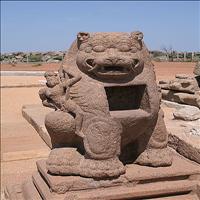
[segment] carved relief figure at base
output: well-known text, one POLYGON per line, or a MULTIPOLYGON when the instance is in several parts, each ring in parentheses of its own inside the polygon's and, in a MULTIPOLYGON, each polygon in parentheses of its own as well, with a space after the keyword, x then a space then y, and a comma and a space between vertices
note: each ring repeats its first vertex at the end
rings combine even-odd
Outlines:
POLYGON ((154 71, 148 51, 143 41, 143 35, 140 31, 129 33, 91 33, 80 32, 66 55, 58 73, 47 72, 45 75, 47 79, 47 87, 39 91, 44 106, 54 107, 55 111, 46 116, 45 125, 52 139, 53 148, 47 161, 47 168, 51 174, 68 175, 74 174, 89 177, 95 177, 102 178, 119 176, 125 172, 125 165, 128 163, 137 163, 141 165, 154 166, 154 167, 171 165, 172 159, 167 148, 168 137, 163 118, 163 113, 160 109, 160 93, 156 84, 154 71), (71 148, 77 148, 76 152, 71 148))

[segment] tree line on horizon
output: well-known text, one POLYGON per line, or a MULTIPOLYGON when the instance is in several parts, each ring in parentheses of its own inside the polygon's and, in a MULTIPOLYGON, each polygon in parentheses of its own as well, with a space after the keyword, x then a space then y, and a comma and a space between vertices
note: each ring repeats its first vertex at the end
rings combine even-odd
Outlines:
MULTIPOLYGON (((1 55, 0 59, 1 63, 9 64, 26 63, 54 63, 61 62, 63 59, 66 52, 67 51, 50 51, 46 52, 21 52, 5 53, 1 54, 1 55)), ((172 49, 174 48, 162 48, 162 50, 151 50, 150 52, 151 58, 155 61, 160 62, 164 61, 175 62, 195 62, 200 61, 200 52, 178 52, 174 50, 172 49)))

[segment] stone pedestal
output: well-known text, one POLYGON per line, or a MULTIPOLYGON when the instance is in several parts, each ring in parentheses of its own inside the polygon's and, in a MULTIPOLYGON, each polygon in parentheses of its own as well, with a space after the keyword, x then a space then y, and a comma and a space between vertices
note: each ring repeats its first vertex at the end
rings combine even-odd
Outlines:
POLYGON ((42 160, 38 161, 37 164, 38 171, 34 173, 31 180, 29 180, 21 185, 18 185, 7 187, 5 193, 7 198, 11 200, 17 199, 31 200, 52 199, 59 200, 98 199, 104 200, 109 199, 159 199, 182 200, 199 199, 200 191, 200 169, 199 165, 182 157, 173 151, 173 162, 172 166, 166 167, 158 167, 158 168, 143 166, 132 164, 126 165, 126 173, 115 179, 96 179, 77 176, 57 176, 49 174, 46 169, 46 161, 42 160))

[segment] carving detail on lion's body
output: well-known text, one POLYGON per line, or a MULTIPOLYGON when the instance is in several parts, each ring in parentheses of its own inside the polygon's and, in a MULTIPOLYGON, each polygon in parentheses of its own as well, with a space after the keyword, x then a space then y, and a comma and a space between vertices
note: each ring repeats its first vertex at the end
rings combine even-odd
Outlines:
MULTIPOLYGON (((116 164, 116 169, 121 169, 118 171, 107 172, 105 176, 124 173, 124 171, 116 159, 120 156, 120 159, 124 164, 128 162, 135 162, 143 165, 158 166, 166 166, 171 164, 171 158, 167 150, 167 132, 163 120, 163 114, 160 110, 160 95, 156 83, 154 70, 151 61, 149 53, 142 40, 143 36, 142 32, 134 32, 130 34, 126 33, 80 33, 68 51, 59 70, 60 79, 64 78, 64 73, 68 72, 82 76, 81 80, 79 81, 70 88, 70 99, 78 105, 83 112, 83 118, 82 129, 84 136, 83 138, 74 142, 72 146, 80 148, 82 141, 84 146, 83 150, 86 158, 94 159, 97 167, 102 166, 103 160, 114 159, 116 164), (160 157, 155 157, 156 153, 161 152, 160 157), (132 98, 133 102, 129 102, 128 98, 132 98)), ((99 173, 94 174, 90 172, 88 176, 100 176, 99 173)), ((88 166, 91 161, 89 161, 83 166, 88 166)), ((86 177, 87 173, 82 173, 86 177)))

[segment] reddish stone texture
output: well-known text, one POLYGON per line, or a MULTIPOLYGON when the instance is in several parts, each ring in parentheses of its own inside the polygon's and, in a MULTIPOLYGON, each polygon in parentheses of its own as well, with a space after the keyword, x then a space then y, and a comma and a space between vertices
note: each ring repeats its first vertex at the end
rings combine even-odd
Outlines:
MULTIPOLYGON (((50 107, 56 110, 46 115, 45 126, 52 140, 53 148, 47 160, 37 164, 40 173, 36 172, 33 176, 33 182, 43 199, 95 199, 102 195, 102 199, 146 198, 191 193, 195 195, 199 170, 198 166, 194 165, 194 172, 190 164, 187 173, 182 173, 182 166, 186 167, 181 160, 172 162, 173 154, 167 147, 168 135, 163 119, 164 115, 160 107, 161 93, 156 83, 154 68, 148 50, 143 41, 143 34, 137 31, 130 33, 78 33, 77 38, 73 43, 66 55, 58 73, 50 72, 44 73, 47 80, 46 87, 41 89, 39 93, 44 106, 50 107), (103 194, 100 187, 113 187, 112 196, 105 188, 103 194), (69 190, 81 190, 77 193, 69 190), (96 190, 89 191, 91 187, 96 190), (127 185, 132 187, 131 191, 127 185), (189 176, 193 181, 188 180, 189 176), (136 186, 139 182, 142 185, 136 186)), ((22 188, 22 192, 26 197, 34 196, 35 190, 31 189, 31 183, 25 183, 22 188)), ((7 191, 10 195, 12 192, 7 191)), ((12 193, 16 194, 16 190, 12 193)))
POLYGON ((57 152, 48 158, 47 167, 50 172, 54 174, 61 174, 66 175, 71 173, 88 177, 98 177, 98 178, 119 176, 125 172, 125 167, 126 163, 135 162, 142 165, 154 166, 154 167, 171 165, 172 159, 167 149, 167 133, 163 119, 163 114, 160 110, 160 93, 156 84, 155 75, 149 53, 143 41, 143 34, 138 31, 130 33, 92 33, 78 32, 77 39, 72 45, 67 53, 61 66, 57 74, 53 72, 47 72, 45 76, 47 80, 47 84, 46 88, 40 90, 40 97, 44 106, 54 107, 55 111, 46 116, 45 124, 53 142, 53 147, 76 147, 78 152, 72 156, 62 153, 62 149, 52 149, 57 152), (69 170, 72 157, 77 161, 76 172, 69 170), (112 166, 112 170, 108 170, 108 166, 112 166))

